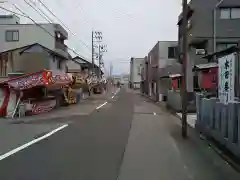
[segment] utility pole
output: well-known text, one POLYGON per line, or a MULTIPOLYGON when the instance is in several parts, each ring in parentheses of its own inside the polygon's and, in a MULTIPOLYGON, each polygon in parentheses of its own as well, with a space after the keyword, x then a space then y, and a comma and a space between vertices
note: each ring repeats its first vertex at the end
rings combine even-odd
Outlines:
POLYGON ((92 31, 92 74, 94 74, 94 52, 95 54, 94 49, 94 31, 92 31))
POLYGON ((187 0, 183 0, 183 5, 182 3, 183 9, 182 15, 183 14, 182 20, 182 24, 180 28, 183 28, 181 29, 182 31, 182 56, 179 58, 182 58, 182 74, 183 72, 182 78, 182 82, 181 84, 182 90, 181 94, 182 98, 182 137, 185 138, 187 137, 187 93, 186 86, 187 82, 186 78, 187 58, 187 51, 188 47, 187 40, 187 30, 188 16, 187 18, 188 12, 188 7, 187 0))
POLYGON ((110 68, 110 77, 112 77, 113 66, 111 61, 110 68))
POLYGON ((92 74, 98 73, 97 74, 99 73, 97 72, 95 72, 95 65, 94 58, 95 58, 97 54, 100 56, 100 54, 96 53, 95 52, 95 48, 101 47, 99 43, 102 42, 102 32, 98 31, 92 31, 92 74), (99 44, 98 46, 97 44, 98 44, 99 44))
POLYGON ((99 67, 99 74, 98 74, 100 79, 101 75, 101 69, 105 68, 104 67, 104 63, 102 57, 104 52, 107 52, 106 46, 107 47, 106 45, 100 45, 100 43, 98 47, 99 51, 98 53, 99 67))
POLYGON ((98 59, 99 61, 99 69, 98 76, 100 79, 101 73, 101 45, 99 45, 98 59))

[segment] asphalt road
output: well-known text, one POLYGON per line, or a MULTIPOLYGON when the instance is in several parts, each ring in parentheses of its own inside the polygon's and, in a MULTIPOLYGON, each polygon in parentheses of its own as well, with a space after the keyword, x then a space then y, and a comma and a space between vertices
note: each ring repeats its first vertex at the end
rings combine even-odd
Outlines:
POLYGON ((7 158, 0 161, 0 179, 5 180, 89 180, 99 179, 104 180, 112 180, 117 178, 123 155, 128 138, 133 112, 133 98, 124 91, 123 91, 118 94, 117 100, 110 100, 111 107, 98 109, 88 116, 82 116, 81 119, 66 119, 66 121, 74 121, 69 126, 49 137, 7 158))
MULTIPOLYGON (((106 99, 107 102, 97 108, 90 115, 61 119, 61 125, 69 122, 68 126, 52 135, 2 160, 0 155, 0 180, 240 180, 240 174, 224 161, 199 138, 193 129, 189 130, 189 139, 184 141, 181 137, 181 128, 179 119, 160 108, 131 90, 123 89, 116 95, 106 99)), ((50 123, 52 124, 57 123, 57 118, 50 123)))

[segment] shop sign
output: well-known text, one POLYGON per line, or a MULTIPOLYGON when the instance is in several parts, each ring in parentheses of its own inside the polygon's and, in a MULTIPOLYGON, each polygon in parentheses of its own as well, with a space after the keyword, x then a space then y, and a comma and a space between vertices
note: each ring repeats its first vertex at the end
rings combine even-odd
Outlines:
POLYGON ((39 74, 30 75, 28 76, 20 77, 16 79, 10 80, 8 83, 10 86, 20 90, 27 89, 37 86, 44 85, 44 80, 42 74, 43 73, 39 73, 39 74))
POLYGON ((61 84, 66 83, 70 83, 71 81, 70 77, 65 73, 54 71, 52 71, 51 83, 54 84, 59 84, 57 83, 61 84))
POLYGON ((224 104, 228 104, 230 102, 234 102, 235 95, 234 91, 235 75, 235 55, 233 52, 232 54, 222 57, 218 59, 219 66, 218 70, 219 74, 218 93, 218 95, 220 102, 224 104))

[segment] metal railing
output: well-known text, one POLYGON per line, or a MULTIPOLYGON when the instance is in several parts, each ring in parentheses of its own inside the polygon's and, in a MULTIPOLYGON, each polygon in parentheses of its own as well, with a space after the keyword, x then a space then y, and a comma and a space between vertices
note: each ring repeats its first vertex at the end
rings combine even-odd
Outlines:
POLYGON ((197 119, 196 124, 196 128, 205 135, 209 137, 214 139, 222 145, 229 149, 232 153, 239 157, 240 157, 240 102, 237 101, 232 103, 226 104, 220 103, 217 97, 207 98, 202 95, 204 94, 196 94, 197 119))

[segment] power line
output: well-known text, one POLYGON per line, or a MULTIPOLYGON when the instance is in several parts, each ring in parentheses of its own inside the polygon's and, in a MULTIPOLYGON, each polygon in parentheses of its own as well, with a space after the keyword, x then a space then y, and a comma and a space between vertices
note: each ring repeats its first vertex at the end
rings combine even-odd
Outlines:
MULTIPOLYGON (((52 19, 47 15, 39 8, 37 6, 37 9, 35 8, 36 6, 35 7, 30 4, 30 3, 25 0, 23 1, 26 3, 32 8, 41 16, 50 23, 54 23, 52 19), (39 9, 44 15, 43 17, 43 15, 39 13, 40 12, 36 10, 39 9)), ((46 5, 44 5, 44 4, 43 2, 39 0, 40 3, 46 8, 50 13, 54 15, 55 19, 56 17, 58 21, 59 20, 66 28, 66 25, 58 18, 57 18, 57 16, 52 13, 50 9, 49 10, 46 5)), ((71 51, 72 51, 78 55, 72 48, 71 51)), ((70 29, 67 27, 68 30, 72 33, 70 29)), ((33 4, 32 0, 30 0, 32 2, 33 4)), ((84 43, 83 41, 82 43, 84 43)))
MULTIPOLYGON (((13 4, 15 8, 21 12, 21 13, 25 14, 25 18, 26 17, 33 21, 34 23, 35 24, 39 26, 41 28, 51 36, 54 38, 56 37, 53 35, 47 30, 35 21, 28 15, 22 11, 19 7, 16 6, 16 4, 13 4)), ((73 52, 77 55, 85 59, 86 59, 86 58, 79 54, 74 50, 68 47, 66 48, 70 50, 73 52)), ((23 0, 27 3, 27 4, 29 3, 25 1, 27 0, 23 0)), ((50 19, 46 14, 45 15, 50 19)), ((33 8, 30 4, 29 5, 33 8)))
MULTIPOLYGON (((43 12, 43 11, 39 9, 41 12, 41 13, 32 5, 28 2, 25 0, 24 1, 27 5, 28 3, 28 7, 29 6, 33 9, 42 17, 50 23, 54 22, 43 12)), ((32 3, 34 2, 32 0, 28 0, 32 3)))
POLYGON ((16 15, 23 16, 21 17, 29 18, 27 16, 13 11, 5 8, 1 6, 0 5, 0 9, 2 9, 6 11, 10 12, 16 15))
MULTIPOLYGON (((76 36, 76 34, 72 32, 70 28, 59 18, 49 9, 45 3, 40 0, 38 0, 50 14, 52 14, 64 27, 74 36, 76 36)), ((85 47, 91 50, 91 49, 85 42, 80 39, 78 39, 85 47)))
MULTIPOLYGON (((42 26, 39 24, 37 22, 24 12, 18 7, 16 6, 18 5, 14 4, 13 5, 17 10, 21 12, 22 13, 18 13, 11 10, 5 8, 1 6, 0 5, 0 9, 2 9, 8 12, 10 12, 16 15, 17 15, 30 19, 34 24, 38 26, 51 36, 54 38, 56 37, 53 35, 47 30, 42 26)), ((77 55, 83 58, 83 59, 87 59, 81 55, 74 50, 68 47, 67 48, 67 49, 73 52, 77 55)))

